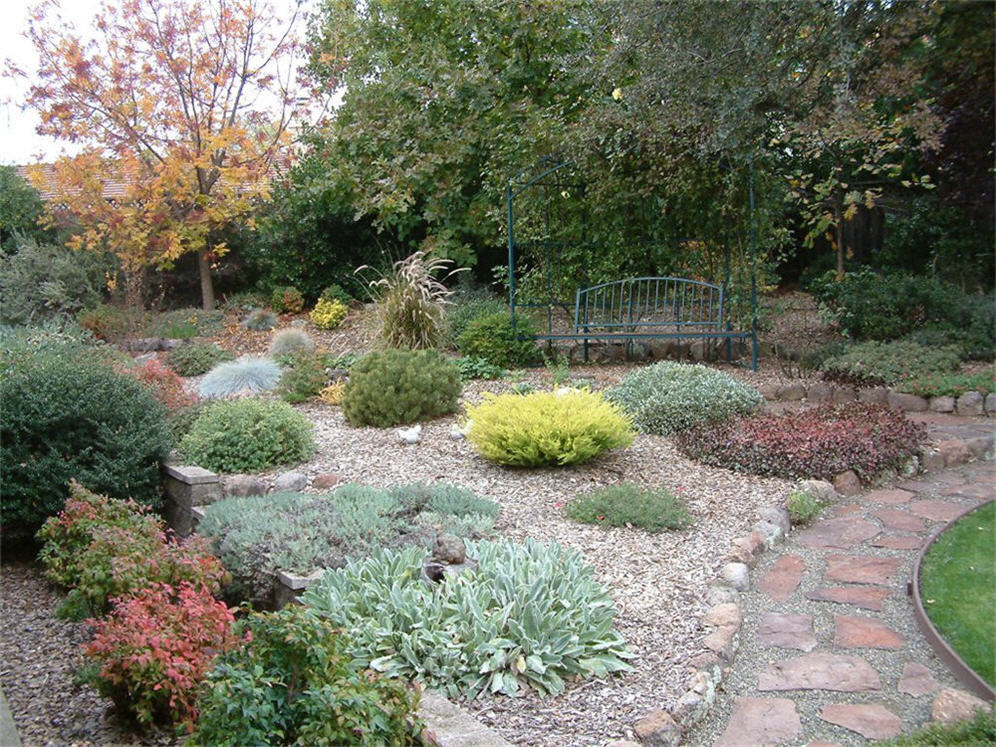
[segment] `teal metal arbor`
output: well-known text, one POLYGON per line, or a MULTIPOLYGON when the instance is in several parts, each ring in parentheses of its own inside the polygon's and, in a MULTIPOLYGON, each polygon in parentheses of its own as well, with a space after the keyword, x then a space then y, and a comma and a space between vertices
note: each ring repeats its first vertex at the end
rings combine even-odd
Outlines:
MULTIPOLYGON (((588 298, 592 279, 589 271, 599 247, 589 232, 585 182, 578 174, 575 162, 549 155, 511 177, 506 186, 509 304, 513 328, 521 309, 543 309, 547 328, 532 337, 543 340, 583 340, 587 349, 588 339, 632 340, 659 337, 704 337, 725 340, 728 358, 732 339, 749 339, 752 344, 752 367, 757 368, 757 297, 756 236, 753 167, 748 172, 750 331, 734 331, 730 317, 723 315, 722 299, 730 285, 730 246, 723 241, 724 263, 722 280, 713 279, 720 298, 718 318, 710 308, 712 322, 693 334, 676 332, 656 333, 650 331, 650 323, 675 325, 676 329, 688 324, 676 303, 668 321, 664 321, 660 306, 653 310, 649 319, 633 321, 633 297, 620 303, 628 303, 629 324, 610 324, 597 334, 581 324, 581 297, 588 298), (562 308, 570 318, 573 307, 574 326, 570 332, 555 332, 554 312, 562 308), (583 261, 572 261, 570 276, 560 261, 567 254, 583 261)), ((629 281, 670 280, 678 287, 687 288, 690 280, 681 278, 628 278, 624 284, 616 273, 616 282, 601 283, 608 286, 633 285, 629 281)), ((704 317, 701 308, 690 313, 695 317, 704 317)), ((626 315, 627 309, 612 312, 614 316, 626 315)))

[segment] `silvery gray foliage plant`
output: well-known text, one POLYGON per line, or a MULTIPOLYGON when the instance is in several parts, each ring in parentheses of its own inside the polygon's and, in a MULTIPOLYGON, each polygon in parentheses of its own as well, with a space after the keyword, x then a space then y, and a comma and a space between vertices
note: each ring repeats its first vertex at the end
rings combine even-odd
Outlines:
POLYGON ((254 393, 272 390, 278 385, 282 370, 278 364, 267 358, 248 356, 243 356, 236 360, 220 363, 206 374, 199 387, 199 393, 202 398, 224 398, 245 390, 254 393))

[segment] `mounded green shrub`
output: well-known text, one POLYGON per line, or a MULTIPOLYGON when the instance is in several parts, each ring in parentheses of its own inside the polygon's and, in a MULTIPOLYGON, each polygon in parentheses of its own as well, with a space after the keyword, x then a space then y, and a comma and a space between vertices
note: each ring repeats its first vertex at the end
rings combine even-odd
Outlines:
POLYGON ((268 331, 274 328, 278 322, 278 318, 276 314, 270 311, 262 309, 252 309, 241 322, 243 327, 251 331, 268 331))
POLYGON ((423 725, 416 716, 419 693, 404 682, 379 676, 358 666, 349 653, 351 645, 346 635, 329 621, 293 604, 275 613, 257 613, 236 624, 236 633, 247 639, 244 645, 221 656, 207 678, 207 683, 196 706, 200 714, 190 744, 217 747, 240 747, 244 745, 312 745, 323 747, 346 745, 397 745, 418 744, 423 725))
POLYGON ((604 487, 591 492, 578 495, 565 505, 565 514, 570 520, 606 527, 640 528, 650 532, 688 528, 694 521, 685 503, 664 489, 646 490, 626 482, 604 487))
POLYGON ((519 368, 534 364, 539 356, 535 341, 531 339, 519 339, 520 336, 528 338, 535 334, 535 327, 529 318, 521 315, 516 318, 516 325, 513 329, 510 315, 504 311, 475 318, 468 323, 465 329, 456 339, 456 346, 461 355, 471 358, 481 358, 493 365, 503 368, 519 368))
POLYGON ((3 487, 0 520, 5 536, 33 534, 47 517, 57 514, 68 495, 70 479, 75 478, 90 490, 122 499, 131 497, 140 503, 156 507, 160 505, 160 470, 171 444, 165 408, 139 380, 115 372, 95 353, 80 351, 74 344, 57 345, 21 352, 4 360, 0 377, 0 397, 4 414, 0 426, 0 483, 3 487))
POLYGON ((515 696, 525 686, 544 694, 561 692, 568 678, 606 675, 628 670, 625 642, 611 626, 617 611, 611 599, 577 551, 529 540, 523 545, 510 543, 467 542, 468 556, 477 560, 477 568, 435 585, 422 581, 422 564, 429 553, 419 548, 378 552, 366 559, 348 562, 345 568, 327 571, 320 582, 303 593, 302 602, 338 627, 354 632, 347 651, 358 664, 394 676, 417 679, 454 697, 489 692, 515 696))
POLYGON ((269 605, 277 569, 304 575, 320 568, 342 567, 347 557, 365 557, 382 545, 399 546, 411 543, 430 548, 438 532, 462 536, 481 536, 490 530, 499 506, 493 502, 476 497, 472 492, 448 485, 408 485, 385 490, 354 484, 341 485, 330 496, 287 493, 226 499, 210 505, 198 525, 198 533, 210 540, 213 548, 233 577, 229 594, 234 598, 269 605))
POLYGON ((281 313, 289 313, 296 314, 301 312, 304 307, 304 298, 300 291, 295 287, 291 286, 280 286, 273 289, 270 298, 270 305, 274 312, 281 313))
POLYGON ((700 422, 715 422, 754 411, 763 404, 763 398, 756 390, 726 374, 699 364, 694 365, 664 361, 636 370, 625 376, 619 384, 607 392, 607 399, 615 403, 628 413, 639 430, 645 433, 660 435, 671 435, 700 422))
POLYGON ((348 315, 348 304, 336 299, 330 299, 320 298, 308 316, 316 327, 323 330, 331 330, 337 328, 348 315))
POLYGON ((512 393, 500 395, 485 394, 485 402, 467 408, 469 427, 467 437, 483 457, 503 465, 527 467, 581 463, 609 449, 632 444, 633 436, 630 419, 600 394, 584 390, 564 390, 556 392, 535 392, 524 395, 512 393))
POLYGON ((852 345, 840 354, 829 357, 820 366, 825 379, 844 383, 874 386, 899 384, 905 380, 927 375, 935 375, 949 373, 957 369, 961 361, 959 350, 956 346, 930 347, 907 341, 896 341, 882 342, 870 341, 852 345))
POLYGON ((306 417, 283 401, 267 401, 251 398, 216 402, 204 409, 180 443, 179 450, 185 459, 211 470, 224 473, 255 472, 279 465, 293 464, 309 458, 315 450, 311 426, 306 417))
POLYGON ((218 364, 232 359, 232 355, 215 344, 209 343, 192 343, 171 349, 165 356, 165 364, 181 376, 188 377, 201 375, 209 371, 218 364))
POLYGON ((461 390, 459 370, 454 363, 434 350, 390 350, 381 352, 373 352, 360 359, 352 366, 342 402, 342 409, 348 421, 354 425, 370 425, 380 427, 407 424, 438 417, 455 411, 461 390))
POLYGON ((147 326, 145 332, 148 336, 175 339, 188 339, 199 336, 210 336, 219 334, 224 330, 225 318, 224 313, 220 311, 207 311, 196 308, 186 308, 169 311, 155 316, 147 326))
POLYGON ((323 389, 329 385, 330 381, 329 375, 326 371, 325 356, 313 354, 303 351, 290 355, 289 364, 283 371, 280 378, 279 391, 280 395, 284 400, 293 404, 302 402, 319 397, 323 389))
POLYGON ((470 323, 479 318, 499 314, 508 314, 508 307, 506 303, 486 290, 466 290, 458 288, 450 299, 451 303, 447 307, 445 316, 449 334, 449 339, 453 342, 465 332, 470 323))
POLYGON ((283 372, 279 365, 271 359, 251 356, 243 356, 238 359, 220 363, 210 370, 200 382, 199 393, 201 397, 209 399, 223 398, 245 391, 259 393, 276 388, 283 372))

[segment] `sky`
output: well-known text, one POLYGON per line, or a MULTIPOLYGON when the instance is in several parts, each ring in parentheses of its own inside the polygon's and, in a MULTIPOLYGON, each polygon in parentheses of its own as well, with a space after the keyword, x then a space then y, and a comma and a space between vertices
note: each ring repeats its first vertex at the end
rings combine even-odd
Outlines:
MULTIPOLYGON (((35 129, 39 121, 36 112, 21 110, 28 88, 27 82, 13 79, 2 74, 8 60, 29 73, 36 68, 34 47, 22 36, 26 29, 29 10, 36 2, 23 5, 11 2, 4 5, 4 17, 0 23, 0 165, 19 164, 53 160, 64 152, 71 153, 64 144, 52 138, 36 134, 35 129)), ((91 21, 101 6, 101 0, 62 0, 61 16, 84 35, 91 26, 91 21)), ((289 9, 295 4, 295 0, 271 0, 273 6, 284 11, 280 14, 285 18, 289 17, 289 9)))

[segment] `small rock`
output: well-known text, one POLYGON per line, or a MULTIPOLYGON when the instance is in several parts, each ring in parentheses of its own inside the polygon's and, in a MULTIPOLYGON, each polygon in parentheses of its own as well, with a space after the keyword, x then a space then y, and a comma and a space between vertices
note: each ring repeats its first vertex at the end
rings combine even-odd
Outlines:
POLYGON ((963 441, 956 439, 940 442, 938 445, 938 451, 944 460, 945 467, 950 467, 955 466, 969 462, 972 458, 972 453, 963 441))
POLYGON ((307 326, 307 320, 303 319, 295 319, 291 321, 289 326, 299 328, 307 326))
POLYGON ((258 495, 265 495, 268 489, 268 484, 262 479, 254 475, 240 474, 235 474, 224 479, 224 491, 227 496, 242 497, 258 495))
POLYGON ((308 479, 306 475, 300 472, 294 471, 279 474, 274 481, 274 491, 280 492, 289 491, 295 492, 303 490, 308 486, 308 479))
POLYGON ((760 518, 764 521, 776 526, 781 530, 782 534, 788 534, 791 527, 791 522, 790 515, 786 507, 778 505, 770 505, 762 508, 759 513, 760 518))
POLYGON ((956 406, 958 415, 965 416, 975 416, 982 415, 984 411, 984 398, 982 394, 976 391, 970 391, 963 394, 957 399, 956 406))
POLYGON ((625 739, 621 739, 617 740, 614 740, 606 744, 606 747, 642 747, 639 743, 629 740, 625 739))
POLYGON ((778 388, 776 385, 768 384, 764 384, 758 387, 758 391, 765 400, 769 402, 777 401, 778 388))
POLYGON ((938 451, 933 449, 925 448, 918 453, 920 463, 925 472, 937 472, 944 469, 945 464, 943 455, 938 451))
POLYGON ((705 599, 708 604, 713 606, 730 602, 736 602, 739 596, 736 590, 724 585, 710 585, 706 592, 705 599))
POLYGON ((935 699, 932 705, 931 716, 933 720, 949 723, 971 719, 977 709, 985 709, 989 707, 985 701, 963 690, 950 688, 942 690, 935 699))
POLYGON ((436 542, 433 554, 433 558, 440 562, 455 565, 462 564, 466 558, 466 547, 463 540, 453 535, 447 534, 441 534, 436 537, 436 542))
POLYGON ((312 482, 312 487, 317 490, 327 490, 338 485, 342 482, 342 478, 337 473, 323 473, 316 476, 312 482))
POLYGON ((139 364, 144 363, 151 361, 157 360, 157 354, 154 352, 148 352, 140 355, 134 358, 134 362, 139 364))
POLYGON ((709 651, 697 655, 688 662, 690 667, 705 671, 710 672, 713 677, 714 681, 721 679, 723 662, 720 659, 714 652, 709 651))
POLYGON ((702 620, 707 624, 717 627, 729 627, 727 626, 739 627, 741 623, 741 614, 739 606, 734 603, 725 603, 714 606, 703 616, 702 620))
POLYGON ((705 647, 716 654, 723 660, 727 662, 732 662, 739 646, 739 640, 738 636, 739 628, 732 626, 724 626, 717 629, 703 638, 702 642, 705 647))
POLYGON ((749 587, 749 570, 745 563, 727 563, 722 568, 720 572, 720 578, 731 587, 739 591, 746 591, 749 587))
POLYGON ((752 568, 756 563, 759 555, 765 548, 765 537, 759 532, 753 530, 750 534, 736 539, 731 542, 731 549, 726 557, 728 561, 745 563, 748 567, 752 568))
POLYGON ((837 494, 832 484, 823 480, 802 480, 799 484, 799 489, 807 493, 818 500, 822 503, 829 503, 836 499, 837 494))
POLYGON ((634 730, 643 745, 649 745, 653 747, 676 747, 680 744, 682 736, 681 728, 668 712, 658 708, 648 714, 635 724, 634 730))
POLYGON ((955 398, 950 396, 938 396, 930 399, 929 404, 929 410, 933 412, 944 413, 949 413, 955 411, 956 402, 955 398))
POLYGON ((759 521, 753 525, 753 530, 759 532, 764 538, 766 547, 770 549, 780 542, 785 537, 784 533, 780 527, 767 521, 759 521))
POLYGON ((715 685, 708 673, 701 671, 692 676, 689 688, 677 701, 672 712, 674 718, 686 728, 702 720, 708 713, 715 701, 715 685))
POLYGON ((833 484, 836 491, 842 495, 849 496, 858 494, 861 490, 861 484, 859 478, 853 470, 848 470, 834 477, 833 484))
POLYGON ((988 453, 993 449, 993 435, 981 436, 966 438, 964 441, 966 447, 973 455, 977 459, 986 459, 988 453))

